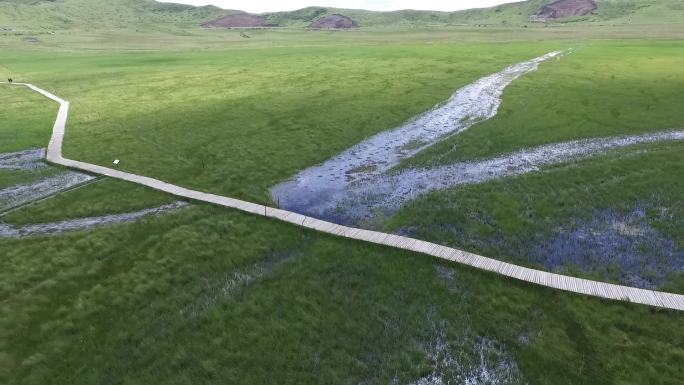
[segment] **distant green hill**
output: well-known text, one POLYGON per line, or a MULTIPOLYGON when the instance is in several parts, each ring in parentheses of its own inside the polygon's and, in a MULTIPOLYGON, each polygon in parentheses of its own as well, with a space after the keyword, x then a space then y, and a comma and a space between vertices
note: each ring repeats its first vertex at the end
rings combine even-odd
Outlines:
POLYGON ((165 3, 159 3, 153 0, 0 0, 0 28, 23 29, 102 29, 123 28, 134 29, 138 28, 149 29, 159 29, 195 26, 200 22, 223 16, 227 11, 214 6, 198 7, 185 5, 165 3))
MULTIPOLYGON (((492 7, 452 12, 421 11, 407 10, 388 12, 312 7, 297 11, 271 14, 266 16, 271 20, 290 26, 301 25, 312 21, 311 16, 322 17, 333 14, 342 14, 353 18, 363 27, 403 26, 450 25, 466 24, 471 25, 518 25, 530 23, 530 17, 538 12, 543 7, 554 0, 529 0, 492 7)), ((559 22, 573 22, 596 23, 602 22, 655 24, 668 23, 684 23, 684 0, 598 0, 598 9, 591 14, 581 17, 559 20, 559 22)))
MULTIPOLYGON (((105 29, 117 28, 162 30, 197 27, 202 23, 239 11, 224 10, 213 6, 198 7, 157 2, 153 0, 0 0, 0 29, 18 30, 105 29)), ((388 27, 414 27, 456 25, 519 25, 530 24, 530 16, 535 14, 543 5, 549 4, 553 0, 530 0, 493 7, 453 12, 419 11, 409 10, 386 12, 316 7, 312 7, 290 12, 267 13, 262 15, 270 22, 285 27, 298 28, 307 26, 317 19, 335 14, 346 15, 356 20, 361 27, 377 28, 388 27)), ((584 23, 645 24, 684 23, 684 0, 598 0, 598 9, 589 15, 561 20, 560 22, 584 23)))

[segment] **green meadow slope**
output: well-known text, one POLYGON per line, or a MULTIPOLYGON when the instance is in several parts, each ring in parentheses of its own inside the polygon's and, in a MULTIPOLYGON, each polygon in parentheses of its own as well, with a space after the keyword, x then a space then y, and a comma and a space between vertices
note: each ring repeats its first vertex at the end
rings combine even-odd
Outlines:
POLYGON ((223 15, 226 11, 213 6, 197 7, 186 5, 163 3, 150 0, 0 0, 0 28, 15 30, 46 30, 81 29, 102 30, 115 28, 134 29, 159 29, 196 26, 200 22, 223 15))
MULTIPOLYGON (((239 11, 225 10, 212 6, 197 7, 170 3, 159 3, 153 0, 0 0, 0 30, 41 30, 82 29, 98 30, 115 28, 122 29, 165 30, 183 28, 196 28, 202 23, 239 11)), ((297 28, 306 27, 318 19, 335 14, 344 14, 356 20, 360 26, 370 28, 463 25, 506 25, 517 26, 530 24, 530 18, 544 5, 549 4, 551 0, 530 0, 493 7, 452 12, 404 10, 389 12, 376 12, 363 10, 314 7, 288 12, 266 13, 262 15, 270 22, 284 27, 297 28)), ((684 0, 599 0, 597 10, 586 16, 561 20, 561 22, 631 24, 654 24, 681 23, 684 19, 684 0)))

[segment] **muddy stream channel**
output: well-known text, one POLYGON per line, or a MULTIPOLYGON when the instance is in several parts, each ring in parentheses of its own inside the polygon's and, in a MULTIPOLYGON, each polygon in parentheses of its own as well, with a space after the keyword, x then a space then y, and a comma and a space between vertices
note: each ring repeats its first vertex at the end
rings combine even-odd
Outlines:
POLYGON ((132 222, 146 216, 157 215, 185 207, 188 203, 180 201, 172 204, 132 212, 68 220, 49 223, 33 224, 21 227, 17 227, 5 222, 5 215, 26 205, 50 198, 60 193, 82 186, 97 179, 93 175, 49 166, 45 161, 45 149, 30 149, 22 151, 0 154, 0 171, 20 172, 28 181, 0 188, 0 238, 19 238, 36 235, 51 235, 72 231, 89 229, 121 223, 132 222))
POLYGON ((497 113, 504 89, 516 79, 537 69, 540 64, 551 59, 560 60, 566 52, 556 51, 509 67, 500 72, 485 77, 456 91, 449 100, 396 128, 377 134, 319 165, 303 170, 291 179, 272 188, 271 193, 273 199, 281 208, 314 217, 344 224, 358 224, 378 213, 389 215, 407 202, 428 192, 466 184, 482 183, 496 178, 536 171, 542 166, 587 157, 625 146, 667 140, 684 140, 684 130, 642 135, 584 140, 552 144, 523 150, 489 159, 435 166, 430 168, 396 169, 400 162, 449 137, 461 133, 477 123, 494 117, 497 113))

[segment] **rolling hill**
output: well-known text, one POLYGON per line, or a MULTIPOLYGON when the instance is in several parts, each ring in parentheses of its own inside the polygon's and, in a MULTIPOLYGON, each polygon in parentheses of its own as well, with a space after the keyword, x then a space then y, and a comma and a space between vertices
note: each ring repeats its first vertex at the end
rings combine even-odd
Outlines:
POLYGON ((200 22, 213 19, 226 14, 226 10, 211 6, 201 7, 157 2, 152 0, 0 0, 0 29, 26 30, 24 29, 39 30, 89 29, 116 29, 120 28, 135 29, 162 29, 170 27, 179 28, 195 26, 200 22))
MULTIPOLYGON (((0 0, 0 30, 44 30, 87 29, 91 30, 108 29, 142 29, 161 30, 195 28, 228 15, 244 15, 244 12, 222 9, 212 6, 197 7, 177 4, 161 3, 151 0, 0 0)), ((305 28, 324 18, 341 15, 351 18, 362 28, 446 26, 463 25, 486 25, 515 26, 527 24, 534 20, 543 7, 554 2, 549 0, 530 0, 493 7, 452 12, 406 10, 386 12, 320 7, 311 7, 289 12, 266 13, 259 16, 266 25, 293 28, 305 28)), ((541 19, 536 21, 571 22, 575 23, 650 24, 677 23, 684 22, 684 0, 599 0, 597 9, 585 15, 566 17, 557 20, 541 19)))

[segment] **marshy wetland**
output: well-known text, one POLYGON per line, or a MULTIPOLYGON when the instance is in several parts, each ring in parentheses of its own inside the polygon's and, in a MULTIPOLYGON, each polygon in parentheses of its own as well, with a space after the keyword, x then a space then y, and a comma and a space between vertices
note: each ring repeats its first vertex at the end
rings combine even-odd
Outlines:
MULTIPOLYGON (((255 30, 245 40, 238 31, 196 29, 202 22, 222 15, 184 10, 173 18, 181 27, 159 26, 165 14, 158 9, 152 18, 136 15, 137 30, 109 25, 129 16, 122 10, 101 27, 79 22, 128 4, 95 0, 64 11, 80 28, 41 33, 30 27, 0 33, 0 71, 60 95, 71 103, 64 156, 105 166, 152 177, 186 187, 274 206, 290 204, 271 192, 306 170, 318 170, 355 146, 406 127, 393 146, 378 145, 378 155, 333 170, 347 193, 357 194, 360 214, 349 219, 359 226, 406 235, 548 271, 684 294, 682 242, 684 235, 681 89, 683 85, 682 27, 677 24, 619 25, 440 27, 366 29, 361 21, 359 31, 255 30), (458 116, 449 114, 449 97, 518 63, 529 63, 470 100, 487 101, 458 116), (430 131, 413 137, 411 125, 435 111, 443 112, 430 131), (528 61, 552 52, 564 53, 535 64, 528 61), (370 175, 371 195, 361 182, 370 175)), ((77 173, 41 161, 58 106, 22 88, 0 86, 0 190, 8 211, 0 219, 0 230, 14 234, 0 239, 0 382, 23 384, 161 383, 318 384, 381 383, 632 384, 681 382, 684 356, 681 312, 572 294, 532 285, 420 254, 335 237, 264 218, 197 202, 178 204, 175 197, 132 184, 100 177, 20 203, 29 187, 77 173)), ((48 24, 53 3, 33 12, 35 23, 48 24)), ((505 7, 496 18, 515 14, 505 7)))

